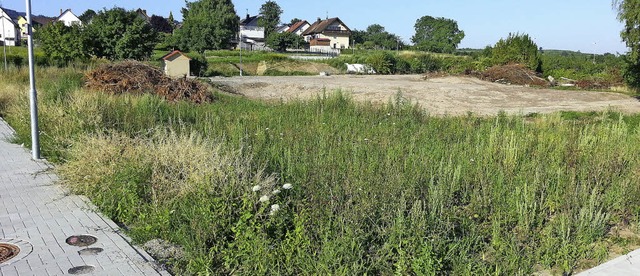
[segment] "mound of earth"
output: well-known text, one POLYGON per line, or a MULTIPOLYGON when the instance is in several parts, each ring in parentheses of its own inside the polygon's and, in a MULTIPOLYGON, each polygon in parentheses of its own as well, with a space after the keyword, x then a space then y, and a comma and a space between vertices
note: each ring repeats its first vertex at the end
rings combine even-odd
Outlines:
POLYGON ((140 62, 134 61, 125 61, 123 62, 102 65, 86 74, 86 86, 91 89, 102 91, 111 94, 136 93, 148 93, 157 95, 169 101, 179 101, 184 100, 196 103, 202 103, 211 102, 213 98, 207 86, 195 80, 190 80, 185 78, 175 79, 170 78, 165 75, 162 70, 140 62))
POLYGON ((549 84, 546 80, 538 76, 537 73, 520 64, 511 64, 509 65, 493 66, 479 74, 480 79, 505 84, 521 85, 540 86, 548 86, 549 84))

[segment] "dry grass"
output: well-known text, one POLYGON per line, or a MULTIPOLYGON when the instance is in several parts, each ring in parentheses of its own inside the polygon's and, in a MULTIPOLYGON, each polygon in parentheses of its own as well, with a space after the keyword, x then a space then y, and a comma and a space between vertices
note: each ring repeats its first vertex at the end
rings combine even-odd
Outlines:
POLYGON ((100 134, 88 137, 73 147, 70 154, 75 157, 60 167, 61 174, 66 176, 66 181, 75 191, 83 194, 108 193, 109 186, 100 184, 112 182, 121 173, 123 164, 128 164, 149 175, 143 190, 149 193, 145 196, 155 204, 167 203, 194 193, 203 192, 207 193, 223 190, 236 190, 238 194, 251 185, 240 185, 240 183, 255 183, 266 187, 275 185, 275 177, 265 175, 262 170, 255 170, 250 163, 250 157, 242 157, 238 151, 224 150, 221 144, 204 139, 196 133, 178 134, 170 130, 154 130, 149 138, 131 138, 123 133, 100 134))

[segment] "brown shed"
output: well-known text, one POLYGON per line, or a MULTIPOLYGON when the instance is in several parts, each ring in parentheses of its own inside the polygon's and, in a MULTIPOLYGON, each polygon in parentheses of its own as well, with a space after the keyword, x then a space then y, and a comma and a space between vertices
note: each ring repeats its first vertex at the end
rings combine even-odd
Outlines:
POLYGON ((191 58, 188 57, 184 54, 178 50, 175 50, 162 57, 164 64, 164 71, 167 76, 172 77, 181 77, 190 76, 190 62, 191 58))

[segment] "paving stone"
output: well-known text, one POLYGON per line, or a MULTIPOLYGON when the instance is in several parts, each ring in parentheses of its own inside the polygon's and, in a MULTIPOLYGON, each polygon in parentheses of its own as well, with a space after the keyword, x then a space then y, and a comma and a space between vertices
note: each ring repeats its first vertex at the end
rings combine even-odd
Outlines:
POLYGON ((43 160, 32 161, 30 151, 20 146, 6 142, 13 135, 13 131, 0 117, 0 240, 11 239, 29 241, 34 250, 24 258, 0 265, 0 276, 17 275, 65 275, 71 267, 88 264, 95 266, 96 270, 90 275, 170 275, 165 271, 156 269, 153 264, 153 259, 130 244, 127 237, 121 234, 116 224, 107 218, 93 211, 95 207, 84 197, 73 195, 57 183, 58 177, 53 173, 51 165, 43 160), (93 256, 79 256, 78 251, 84 248, 68 245, 65 241, 68 236, 82 234, 91 234, 99 239, 94 246, 104 248, 103 252, 93 256))

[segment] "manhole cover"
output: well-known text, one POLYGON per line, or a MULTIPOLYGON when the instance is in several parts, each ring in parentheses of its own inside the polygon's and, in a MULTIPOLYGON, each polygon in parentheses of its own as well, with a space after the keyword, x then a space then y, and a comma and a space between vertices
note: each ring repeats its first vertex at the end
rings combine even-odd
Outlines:
POLYGON ((33 250, 33 246, 28 242, 23 240, 15 239, 0 239, 0 266, 4 266, 12 264, 21 260, 31 253, 33 250))
POLYGON ((67 238, 66 241, 67 244, 74 246, 82 247, 87 246, 94 244, 97 240, 97 238, 93 236, 87 235, 75 235, 67 238))
POLYGON ((0 263, 3 263, 13 258, 19 254, 20 250, 18 246, 11 244, 4 243, 0 243, 0 263))
POLYGON ((104 251, 103 250, 102 248, 85 248, 87 249, 83 249, 79 251, 78 250, 79 255, 96 255, 104 251))
POLYGON ((85 265, 83 266, 79 266, 71 268, 68 271, 69 274, 85 274, 93 272, 95 270, 95 266, 85 265))

